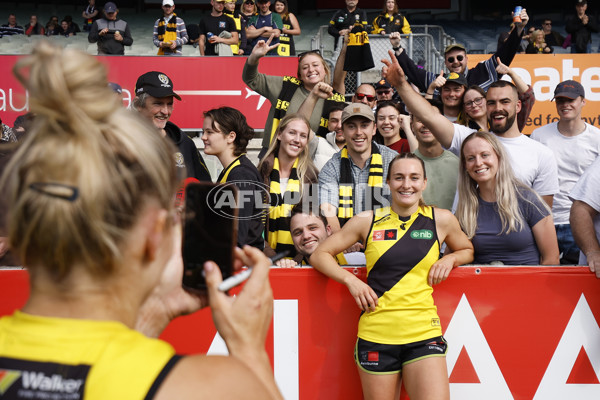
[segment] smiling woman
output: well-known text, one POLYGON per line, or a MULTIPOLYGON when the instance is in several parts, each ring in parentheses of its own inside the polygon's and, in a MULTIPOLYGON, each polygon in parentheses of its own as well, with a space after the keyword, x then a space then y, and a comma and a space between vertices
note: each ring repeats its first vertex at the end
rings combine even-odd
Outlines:
MULTIPOLYGON (((317 83, 323 82, 331 85, 330 68, 318 51, 311 51, 299 55, 297 77, 287 76, 270 76, 258 72, 259 60, 278 45, 270 46, 271 38, 266 41, 260 41, 253 49, 245 64, 242 75, 242 79, 250 88, 268 99, 272 105, 266 121, 262 145, 263 149, 267 149, 273 140, 279 122, 286 114, 299 111, 300 107, 307 98, 317 83), (288 107, 281 107, 285 103, 288 107)), ((311 130, 324 137, 328 132, 328 125, 329 109, 333 104, 345 102, 344 94, 343 78, 340 82, 333 83, 333 92, 325 99, 321 97, 317 100, 309 119, 309 125, 311 130)))
POLYGON ((546 203, 530 188, 521 183, 514 175, 508 156, 503 146, 494 134, 478 131, 466 138, 461 146, 459 180, 459 200, 456 214, 464 231, 473 242, 475 250, 475 263, 482 264, 495 263, 513 265, 554 265, 559 264, 558 244, 552 216, 546 203))
POLYGON ((390 399, 399 397, 400 385, 404 384, 410 398, 422 398, 449 399, 449 387, 445 356, 447 346, 432 295, 432 286, 445 280, 453 268, 472 261, 473 248, 451 212, 423 204, 422 193, 428 184, 423 161, 411 153, 404 153, 395 157, 389 164, 387 179, 391 192, 391 206, 361 213, 350 219, 339 232, 333 234, 318 247, 310 258, 311 265, 327 276, 345 285, 363 313, 359 321, 355 357, 365 399, 390 399), (350 272, 339 267, 334 256, 358 241, 365 243, 365 255, 367 263, 367 284, 350 272), (452 252, 440 258, 439 248, 444 241, 452 252))
MULTIPOLYGON (((265 253, 270 256, 283 251, 289 251, 289 258, 295 258, 296 252, 290 232, 290 224, 291 210, 294 205, 299 203, 303 196, 309 194, 313 183, 317 183, 317 171, 310 158, 308 147, 309 129, 308 121, 304 118, 297 114, 288 114, 282 120, 276 132, 275 138, 258 167, 264 183, 269 186, 271 195, 269 213, 266 228, 267 245, 265 247, 265 253)), ((301 261, 301 255, 295 262, 301 261)), ((281 259, 278 265, 285 263, 281 259)))

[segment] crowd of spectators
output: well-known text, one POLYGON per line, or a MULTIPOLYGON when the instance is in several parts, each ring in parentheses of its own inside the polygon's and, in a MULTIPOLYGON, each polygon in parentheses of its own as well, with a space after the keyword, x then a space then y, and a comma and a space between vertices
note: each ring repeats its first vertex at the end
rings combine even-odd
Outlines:
MULTIPOLYGON (((286 1, 277 0, 273 11, 269 0, 245 1, 238 12, 233 1, 211 0, 211 11, 199 23, 198 47, 201 55, 248 55, 242 74, 245 84, 270 100, 272 107, 267 118, 257 177, 272 190, 271 216, 263 227, 265 242, 255 246, 272 255, 286 248, 293 254, 279 263, 289 266, 303 261, 289 235, 291 207, 307 196, 316 195, 330 231, 338 232, 351 217, 389 201, 389 187, 378 177, 396 153, 413 152, 430 168, 430 184, 423 194, 428 202, 456 212, 463 227, 475 244, 475 261, 516 264, 558 264, 560 247, 560 262, 576 264, 579 251, 569 224, 570 190, 600 152, 600 131, 580 118, 586 94, 579 82, 563 81, 554 91, 559 121, 539 129, 529 138, 520 133, 535 101, 532 89, 510 67, 530 20, 525 8, 493 55, 470 70, 466 48, 457 42, 444 49, 446 73, 431 72, 417 66, 400 45, 400 35, 410 31, 410 26, 393 1, 384 2, 383 10, 370 25, 356 0, 346 0, 346 8, 336 12, 328 31, 341 39, 343 55, 355 27, 360 25, 389 36, 394 64, 386 68, 388 76, 375 84, 361 83, 347 104, 344 83, 344 58, 340 56, 333 72, 318 52, 302 53, 298 59, 298 77, 267 76, 258 71, 259 60, 266 55, 294 54, 293 35, 301 31, 296 16, 288 10, 286 1), (485 194, 479 170, 469 167, 471 158, 463 153, 466 141, 470 143, 467 150, 476 155, 485 146, 492 149, 500 163, 484 168, 514 171, 514 176, 501 174, 485 194), (492 252, 486 234, 507 234, 507 243, 538 248, 523 250, 528 256, 521 259, 517 248, 508 260, 492 252), (515 199, 508 209, 492 217, 495 211, 486 204, 515 199), (530 240, 510 236, 512 232, 521 232, 528 223, 530 240), (490 131, 496 135, 480 137, 471 143, 469 137, 477 131, 490 131), (512 188, 508 198, 494 198, 508 188, 512 188), (568 154, 586 154, 574 161, 568 154), (556 224, 556 231, 547 229, 547 225, 556 224), (499 79, 506 74, 513 83, 499 79), (544 220, 543 230, 535 226, 544 220), (239 36, 241 26, 248 28, 239 36)), ((179 147, 178 166, 185 167, 189 176, 203 181, 212 179, 203 160, 185 134, 170 121, 174 99, 180 100, 168 76, 155 71, 139 77, 133 106, 179 147)), ((117 4, 108 1, 99 11, 91 0, 84 14, 90 42, 98 42, 98 54, 121 54, 132 41, 128 23, 118 18, 117 4)), ((162 16, 154 23, 154 43, 160 54, 178 55, 189 39, 184 21, 175 14, 174 0, 162 0, 162 16)), ((242 152, 221 149, 216 138, 228 119, 222 115, 238 110, 208 112, 210 136, 202 136, 208 151, 223 155, 222 165, 226 171, 242 152)), ((552 53, 552 46, 564 45, 569 39, 552 30, 552 20, 544 19, 541 29, 532 29, 526 53, 552 53)), ((6 28, 16 34, 45 34, 59 19, 54 17, 44 29, 33 15, 25 29, 17 25, 13 14, 6 28)), ((587 2, 577 1, 575 18, 592 25, 586 15, 587 2)), ((75 35, 79 28, 68 15, 61 22, 63 32, 75 35)), ((5 127, 3 141, 16 141, 15 132, 5 127)), ((348 251, 361 250, 360 243, 348 251)))

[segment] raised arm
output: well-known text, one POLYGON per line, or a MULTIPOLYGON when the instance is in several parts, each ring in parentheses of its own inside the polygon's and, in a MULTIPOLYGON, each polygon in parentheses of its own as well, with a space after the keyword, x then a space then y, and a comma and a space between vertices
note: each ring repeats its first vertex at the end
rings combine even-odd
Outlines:
POLYGON ((342 45, 334 68, 333 81, 332 85, 334 90, 340 94, 345 95, 345 80, 347 73, 344 69, 344 66, 347 48, 348 40, 348 35, 344 34, 342 37, 342 45))
POLYGON ((310 121, 316 104, 319 98, 326 99, 333 95, 333 88, 329 85, 323 82, 319 82, 314 85, 312 90, 300 106, 297 113, 303 116, 310 121))
POLYGON ((436 79, 436 75, 432 73, 419 68, 417 66, 412 59, 408 57, 408 54, 400 47, 401 36, 399 32, 394 32, 390 34, 390 42, 395 52, 395 55, 400 65, 409 81, 417 86, 421 92, 426 92, 431 82, 436 79))
POLYGON ((378 302, 378 298, 373 289, 353 274, 339 266, 335 259, 335 255, 340 253, 347 248, 359 241, 365 242, 373 217, 372 211, 366 211, 350 219, 344 226, 341 231, 335 233, 322 242, 313 253, 310 258, 310 264, 317 270, 325 275, 346 286, 355 300, 359 308, 363 311, 370 311, 374 310, 378 302))
POLYGON ((391 61, 387 60, 381 60, 384 64, 382 75, 391 85, 395 87, 398 93, 412 114, 416 115, 432 132, 437 139, 445 148, 449 148, 452 142, 454 131, 454 126, 448 119, 439 113, 434 112, 433 107, 419 94, 414 91, 408 82, 404 73, 392 51, 389 51, 391 61))

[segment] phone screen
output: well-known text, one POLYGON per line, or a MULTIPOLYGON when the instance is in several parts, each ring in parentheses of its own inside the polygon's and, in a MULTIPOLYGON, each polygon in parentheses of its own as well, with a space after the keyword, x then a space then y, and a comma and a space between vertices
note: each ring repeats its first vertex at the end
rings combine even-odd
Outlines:
POLYGON ((220 267, 224 280, 233 274, 234 250, 237 240, 237 210, 235 206, 237 197, 237 188, 233 185, 226 185, 207 183, 190 183, 185 190, 185 209, 183 223, 183 236, 182 253, 184 265, 183 285, 188 288, 203 291, 207 288, 203 272, 203 266, 206 261, 213 261, 220 267))

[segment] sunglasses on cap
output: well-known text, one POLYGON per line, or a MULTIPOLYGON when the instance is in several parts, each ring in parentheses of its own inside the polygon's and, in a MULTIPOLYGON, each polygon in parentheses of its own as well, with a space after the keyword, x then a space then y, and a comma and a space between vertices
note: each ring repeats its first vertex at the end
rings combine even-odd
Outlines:
MULTIPOLYGON (((462 55, 458 55, 457 54, 456 59, 458 62, 462 62, 464 60, 464 56, 462 55)), ((454 62, 455 58, 454 56, 450 56, 452 57, 448 57, 447 62, 452 63, 454 62)))
POLYGON ((311 50, 304 52, 298 54, 299 61, 306 56, 312 54, 316 54, 321 55, 320 50, 316 49, 312 50, 311 50))
POLYGON ((365 98, 370 102, 375 100, 376 98, 376 96, 364 94, 365 93, 356 93, 355 95, 358 100, 361 100, 365 98))

